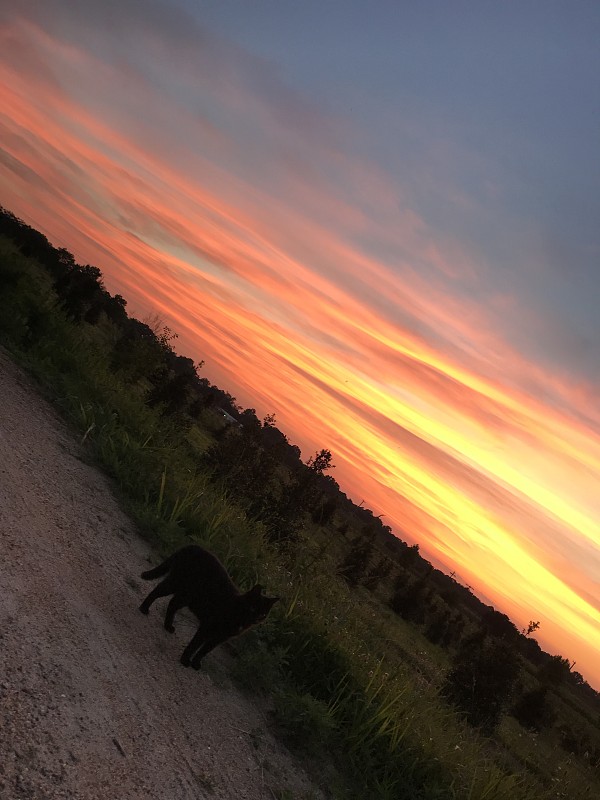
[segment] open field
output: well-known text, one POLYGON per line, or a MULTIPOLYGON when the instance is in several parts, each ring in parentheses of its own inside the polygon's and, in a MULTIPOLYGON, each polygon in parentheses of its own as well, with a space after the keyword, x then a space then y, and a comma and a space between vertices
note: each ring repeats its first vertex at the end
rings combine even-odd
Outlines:
MULTIPOLYGON (((106 655, 117 651, 124 660, 100 674, 131 673, 133 663, 143 662, 136 683, 155 681, 155 660, 160 658, 167 680, 177 683, 156 687, 153 694, 177 710, 167 729, 183 714, 191 727, 213 675, 226 682, 228 674, 267 710, 259 736, 247 717, 232 726, 241 728, 244 745, 255 749, 264 742, 285 761, 280 784, 261 784, 245 791, 287 791, 281 797, 301 797, 310 787, 271 737, 274 731, 320 779, 318 790, 339 798, 393 798, 394 800, 549 800, 594 797, 599 790, 599 710, 595 693, 587 695, 566 684, 549 688, 553 718, 538 733, 524 727, 510 713, 510 697, 501 698, 494 724, 485 735, 440 694, 465 642, 474 646, 497 641, 483 633, 475 610, 456 599, 465 632, 447 647, 432 643, 432 629, 407 610, 408 601, 420 595, 427 613, 443 607, 426 571, 414 571, 403 550, 393 565, 395 574, 365 572, 387 554, 379 539, 366 551, 361 525, 353 527, 351 508, 344 517, 338 507, 330 521, 303 505, 310 476, 304 464, 294 485, 285 468, 263 449, 252 450, 250 419, 234 440, 207 402, 181 405, 182 391, 169 395, 177 376, 167 367, 160 373, 155 359, 174 357, 167 337, 136 341, 121 349, 126 315, 115 320, 102 308, 92 321, 70 317, 57 294, 52 274, 5 240, 0 253, 0 281, 6 290, 0 300, 0 337, 69 422, 79 441, 62 448, 70 455, 65 477, 57 481, 62 494, 46 501, 59 514, 55 527, 63 548, 73 547, 79 529, 87 535, 81 540, 91 549, 80 554, 81 570, 72 585, 63 581, 51 618, 62 624, 59 605, 83 603, 80 593, 102 583, 104 595, 93 597, 110 629, 98 634, 106 655), (218 552, 241 587, 258 580, 283 598, 267 623, 214 657, 214 667, 198 676, 177 668, 174 642, 166 642, 155 613, 147 621, 135 609, 141 593, 134 579, 149 557, 123 515, 105 520, 108 507, 121 515, 115 501, 68 495, 69 473, 81 453, 103 466, 121 506, 126 507, 139 529, 159 552, 194 539, 218 552), (399 579, 411 589, 394 612, 387 601, 399 579), (295 512, 293 529, 273 522, 273 507, 295 512), (208 468, 207 453, 218 452, 221 475, 208 468), (61 516, 74 509, 81 515, 60 524, 61 516), (126 541, 134 549, 116 555, 126 541), (254 470, 244 467, 258 454, 254 470)), ((35 498, 44 498, 57 469, 30 453, 26 466, 37 483, 26 497, 18 493, 26 484, 15 474, 5 508, 12 503, 15 520, 35 498)), ((143 773, 142 751, 157 746, 158 738, 138 749, 123 731, 108 736, 105 730, 100 754, 125 759, 112 737, 136 763, 117 760, 137 781, 143 773)), ((35 545, 26 559, 27 517, 11 538, 27 575, 37 552, 48 552, 48 539, 35 545)), ((519 675, 509 689, 517 694, 538 685, 540 669, 514 652, 519 675)), ((88 637, 86 624, 77 636, 56 635, 50 660, 59 658, 66 641, 79 643, 79 651, 94 653, 98 637, 88 637)), ((43 661, 37 650, 49 625, 36 617, 20 664, 43 661)), ((68 651, 72 677, 64 698, 95 671, 68 651)), ((135 720, 134 688, 113 700, 116 719, 135 720)), ((213 791, 226 791, 230 759, 207 771, 213 791)), ((168 745, 157 762, 180 774, 178 740, 168 745)), ((52 691, 52 672, 41 672, 32 691, 52 691)), ((33 720, 34 706, 51 707, 49 696, 11 716, 33 720)), ((220 735, 227 727, 217 713, 220 700, 209 707, 220 735)), ((18 654, 18 627, 2 626, 18 654)), ((232 694, 232 704, 257 715, 256 707, 232 694)), ((23 410, 20 425, 9 421, 7 430, 32 428, 23 410)), ((144 705, 154 737, 160 725, 144 705)), ((274 432, 268 424, 255 426, 256 436, 274 432)), ((195 735, 188 729, 187 746, 194 750, 195 735)), ((48 715, 48 725, 60 725, 60 717, 48 715)), ((49 760, 34 768, 44 777, 49 760)), ((85 603, 83 620, 96 614, 85 603)), ((85 480, 106 487, 106 478, 85 480)), ((19 457, 18 439, 9 447, 19 457)), ((8 361, 3 362, 7 375, 13 370, 8 361)))

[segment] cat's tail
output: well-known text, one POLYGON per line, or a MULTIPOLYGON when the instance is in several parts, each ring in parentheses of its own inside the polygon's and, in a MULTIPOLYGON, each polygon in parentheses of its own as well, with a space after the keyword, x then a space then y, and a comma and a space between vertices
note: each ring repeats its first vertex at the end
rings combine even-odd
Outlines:
POLYGON ((153 569, 145 571, 141 574, 140 578, 147 580, 152 580, 156 578, 161 577, 167 574, 171 567, 175 554, 173 554, 164 561, 153 569))

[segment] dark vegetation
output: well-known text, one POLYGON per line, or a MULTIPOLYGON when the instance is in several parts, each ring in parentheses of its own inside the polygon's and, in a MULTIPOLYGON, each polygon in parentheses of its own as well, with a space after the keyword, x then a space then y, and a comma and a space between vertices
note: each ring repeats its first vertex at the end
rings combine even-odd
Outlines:
POLYGON ((77 264, 69 251, 54 248, 43 235, 0 208, 0 341, 27 367, 80 432, 81 439, 114 480, 124 501, 144 532, 164 554, 192 540, 217 552, 241 586, 259 580, 285 599, 262 627, 234 644, 234 673, 242 686, 271 698, 273 723, 291 745, 319 761, 334 796, 352 798, 511 800, 593 797, 600 791, 600 697, 565 658, 546 654, 532 637, 537 622, 521 634, 504 614, 484 604, 456 580, 432 567, 413 546, 401 540, 369 509, 352 503, 332 477, 333 455, 325 448, 306 460, 276 425, 274 414, 260 420, 253 409, 241 409, 231 395, 199 375, 200 366, 173 350, 174 334, 166 327, 130 318, 124 298, 109 294, 96 267, 77 264))

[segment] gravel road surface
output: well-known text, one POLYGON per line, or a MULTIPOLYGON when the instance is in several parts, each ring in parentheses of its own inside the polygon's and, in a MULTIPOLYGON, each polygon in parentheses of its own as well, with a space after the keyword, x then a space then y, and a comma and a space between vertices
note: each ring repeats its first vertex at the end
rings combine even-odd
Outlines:
POLYGON ((31 380, 0 349, 0 798, 4 800, 39 799, 108 800, 225 798, 233 800, 320 797, 296 760, 268 733, 263 712, 233 687, 227 678, 228 654, 222 647, 213 654, 208 672, 197 672, 179 666, 178 657, 193 628, 193 619, 182 616, 174 636, 162 629, 163 600, 156 603, 147 619, 137 609, 150 586, 137 577, 150 564, 150 550, 115 500, 108 480, 86 461, 79 441, 35 388, 31 380))

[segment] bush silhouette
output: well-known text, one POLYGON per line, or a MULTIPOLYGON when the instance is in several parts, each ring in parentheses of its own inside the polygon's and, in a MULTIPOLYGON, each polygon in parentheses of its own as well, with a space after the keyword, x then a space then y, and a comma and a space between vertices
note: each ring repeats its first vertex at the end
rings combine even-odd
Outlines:
POLYGON ((524 728, 538 732, 552 724, 554 716, 548 704, 547 691, 547 686, 541 686, 524 693, 517 701, 510 712, 524 728))
POLYGON ((488 734, 493 732, 505 707, 509 704, 519 669, 518 657, 503 639, 487 637, 484 631, 480 631, 463 642, 457 653, 453 669, 448 674, 442 688, 442 694, 460 710, 464 713, 468 722, 488 734))

